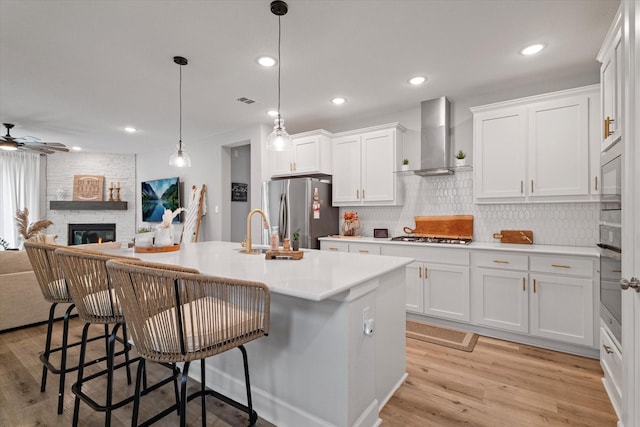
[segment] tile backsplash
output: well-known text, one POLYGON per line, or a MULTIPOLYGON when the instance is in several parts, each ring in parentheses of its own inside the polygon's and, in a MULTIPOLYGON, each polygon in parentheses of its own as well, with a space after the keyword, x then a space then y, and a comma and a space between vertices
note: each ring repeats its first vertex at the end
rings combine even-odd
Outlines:
POLYGON ((391 236, 404 234, 403 227, 415 228, 414 216, 468 214, 474 215, 474 241, 494 242, 492 234, 504 229, 525 229, 533 231, 535 244, 575 246, 594 246, 598 239, 599 202, 577 203, 502 204, 478 205, 473 203, 473 171, 458 171, 453 175, 425 178, 409 174, 400 178, 404 180, 405 202, 403 206, 393 207, 354 207, 341 209, 341 213, 345 210, 355 210, 359 213, 361 224, 360 233, 364 236, 373 236, 373 228, 388 228, 391 236))

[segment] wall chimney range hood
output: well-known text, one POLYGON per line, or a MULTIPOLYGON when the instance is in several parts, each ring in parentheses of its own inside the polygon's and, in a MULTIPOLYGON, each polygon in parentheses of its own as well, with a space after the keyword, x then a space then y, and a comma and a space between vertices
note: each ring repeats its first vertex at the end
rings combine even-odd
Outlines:
POLYGON ((421 102, 421 133, 420 156, 421 158, 420 169, 413 172, 417 175, 428 176, 449 175, 454 173, 449 164, 450 154, 450 102, 444 97, 438 98, 421 102))

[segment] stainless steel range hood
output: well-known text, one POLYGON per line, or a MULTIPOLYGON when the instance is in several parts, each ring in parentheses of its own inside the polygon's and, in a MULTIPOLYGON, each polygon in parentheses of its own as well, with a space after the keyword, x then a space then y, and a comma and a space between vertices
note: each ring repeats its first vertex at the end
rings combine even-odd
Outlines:
POLYGON ((450 175, 454 173, 449 164, 450 154, 450 102, 444 97, 438 98, 421 102, 421 143, 420 147, 421 159, 420 169, 413 172, 417 175, 424 176, 450 175))

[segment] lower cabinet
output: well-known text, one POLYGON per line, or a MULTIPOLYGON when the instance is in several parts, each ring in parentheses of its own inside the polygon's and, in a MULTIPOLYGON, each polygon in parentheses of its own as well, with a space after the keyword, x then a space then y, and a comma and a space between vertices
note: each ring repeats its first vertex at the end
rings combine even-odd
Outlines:
POLYGON ((594 307, 594 280, 598 280, 594 260, 586 258, 511 254, 472 253, 472 295, 474 300, 472 321, 477 324, 554 340, 591 347, 594 347, 594 318, 597 311, 594 307))
POLYGON ((407 311, 441 318, 466 322, 470 321, 470 298, 468 256, 468 251, 455 249, 431 248, 410 248, 399 246, 383 245, 381 254, 386 255, 411 257, 422 261, 416 261, 408 265, 406 269, 406 307, 407 311), (436 261, 438 262, 429 262, 425 260, 436 261), (452 264, 440 264, 446 262, 452 264))
POLYGON ((517 332, 527 333, 529 329, 529 318, 527 284, 528 273, 520 271, 508 271, 486 268, 474 268, 472 283, 474 290, 474 303, 475 323, 486 326, 517 332))

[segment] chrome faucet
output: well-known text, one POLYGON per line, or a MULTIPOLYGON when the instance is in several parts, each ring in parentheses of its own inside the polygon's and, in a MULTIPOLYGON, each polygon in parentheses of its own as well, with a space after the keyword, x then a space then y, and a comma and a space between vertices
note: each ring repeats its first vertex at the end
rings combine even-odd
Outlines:
POLYGON ((254 209, 247 215, 247 226, 246 245, 246 249, 240 252, 247 254, 257 254, 260 253, 252 250, 251 225, 251 219, 254 214, 257 213, 261 215, 263 223, 263 227, 265 230, 269 230, 269 224, 265 214, 261 209, 254 209))

